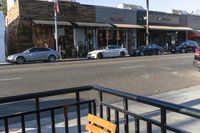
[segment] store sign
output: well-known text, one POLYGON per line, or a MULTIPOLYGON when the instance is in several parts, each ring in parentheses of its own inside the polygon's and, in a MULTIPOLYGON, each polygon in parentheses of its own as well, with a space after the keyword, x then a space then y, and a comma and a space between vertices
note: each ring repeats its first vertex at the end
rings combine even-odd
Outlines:
POLYGON ((122 18, 113 18, 113 17, 109 19, 113 22, 124 22, 124 19, 122 18))
POLYGON ((70 4, 70 6, 62 5, 60 11, 61 9, 61 12, 65 13, 66 12, 70 13, 68 12, 73 13, 79 12, 78 11, 78 6, 74 4, 70 4))
POLYGON ((118 24, 122 23, 123 25, 124 23, 131 24, 136 24, 137 22, 137 12, 134 10, 123 10, 115 8, 105 7, 98 6, 94 7, 96 8, 96 22, 114 23, 118 24))
POLYGON ((150 14, 149 17, 149 22, 152 23, 156 23, 163 24, 161 23, 168 24, 179 24, 179 16, 166 15, 160 14, 150 14))

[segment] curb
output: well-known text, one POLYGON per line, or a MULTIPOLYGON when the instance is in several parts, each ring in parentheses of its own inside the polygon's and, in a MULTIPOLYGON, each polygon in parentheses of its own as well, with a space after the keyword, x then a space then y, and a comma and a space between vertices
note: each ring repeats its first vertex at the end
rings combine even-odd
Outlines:
POLYGON ((6 62, 2 62, 4 63, 0 63, 0 66, 11 65, 13 64, 6 62))
MULTIPOLYGON (((65 58, 67 59, 63 59, 56 62, 66 62, 79 61, 83 61, 88 59, 86 58, 79 58, 69 59, 65 58)), ((4 62, 2 63, 0 63, 0 66, 13 65, 12 63, 4 62)), ((26 64, 26 63, 25 62, 25 64, 26 64)), ((29 63, 28 62, 28 64, 29 64, 29 63)))

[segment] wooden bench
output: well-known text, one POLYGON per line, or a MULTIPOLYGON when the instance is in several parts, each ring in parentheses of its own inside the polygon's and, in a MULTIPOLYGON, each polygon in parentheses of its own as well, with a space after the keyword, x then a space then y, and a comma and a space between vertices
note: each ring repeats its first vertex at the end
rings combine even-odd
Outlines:
POLYGON ((91 114, 89 114, 88 117, 88 122, 86 126, 86 130, 90 132, 88 133, 115 133, 116 131, 116 125, 110 122, 99 117, 95 116, 91 114))

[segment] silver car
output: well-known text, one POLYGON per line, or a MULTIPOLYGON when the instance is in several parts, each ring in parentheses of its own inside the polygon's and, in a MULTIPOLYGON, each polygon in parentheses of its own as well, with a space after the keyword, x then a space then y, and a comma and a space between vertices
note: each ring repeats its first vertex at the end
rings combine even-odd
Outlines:
POLYGON ((123 57, 128 56, 128 52, 127 49, 116 45, 110 45, 105 48, 106 49, 100 50, 95 50, 88 53, 87 58, 90 59, 99 59, 111 57, 123 57))
POLYGON ((31 48, 21 53, 11 55, 7 57, 7 62, 15 63, 20 64, 22 64, 26 62, 38 61, 42 61, 55 62, 56 60, 61 58, 61 56, 60 52, 54 50, 50 48, 38 48, 35 47, 31 48))

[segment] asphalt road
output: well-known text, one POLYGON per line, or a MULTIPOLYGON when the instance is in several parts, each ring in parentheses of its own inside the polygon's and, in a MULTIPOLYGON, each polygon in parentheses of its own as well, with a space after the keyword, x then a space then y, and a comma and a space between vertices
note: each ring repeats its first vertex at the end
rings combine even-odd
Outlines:
POLYGON ((0 97, 10 96, 29 93, 73 87, 87 85, 99 85, 114 88, 125 91, 141 95, 151 95, 172 90, 175 90, 196 85, 199 85, 200 79, 200 74, 192 65, 193 53, 183 54, 167 55, 155 56, 135 57, 121 58, 117 58, 98 60, 91 60, 79 61, 67 62, 45 63, 41 63, 20 65, 16 65, 0 66, 0 84, 1 90, 0 97))

